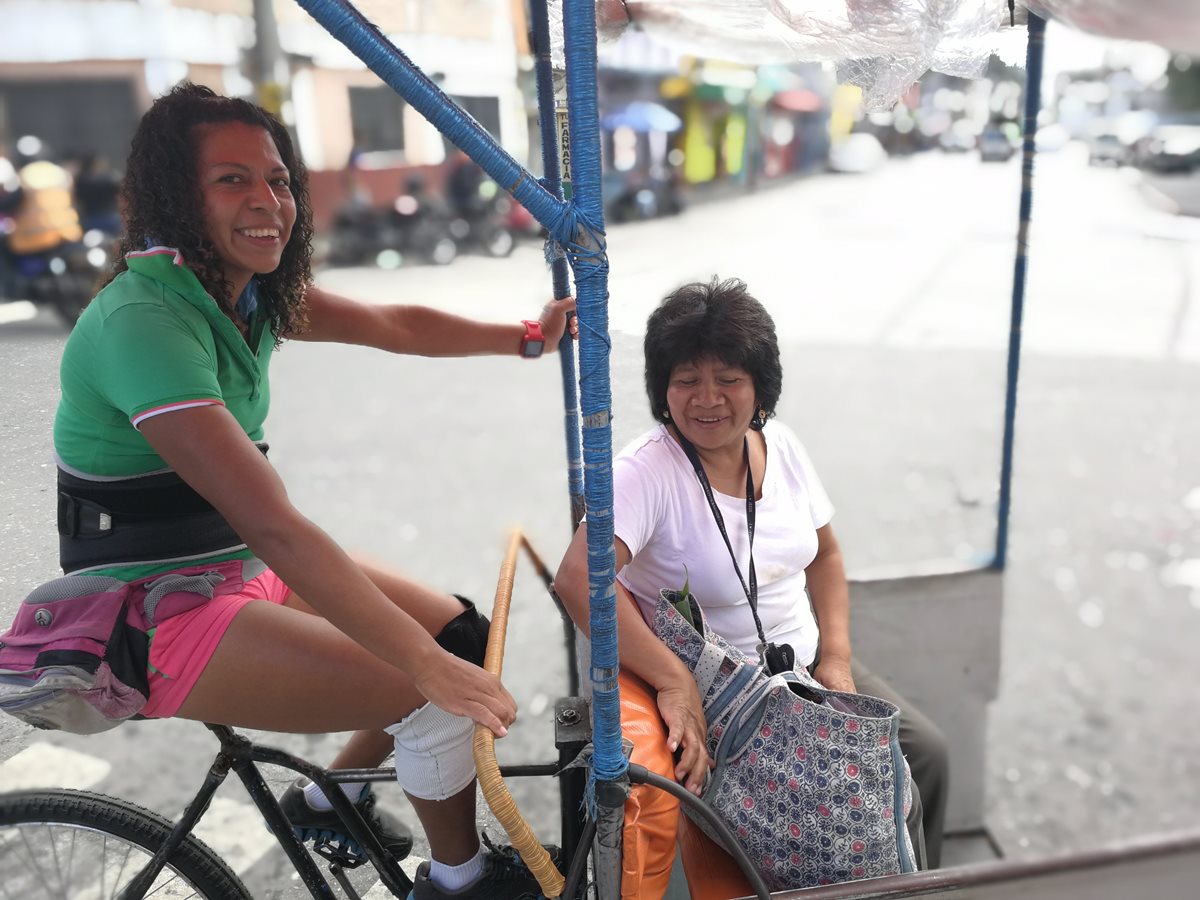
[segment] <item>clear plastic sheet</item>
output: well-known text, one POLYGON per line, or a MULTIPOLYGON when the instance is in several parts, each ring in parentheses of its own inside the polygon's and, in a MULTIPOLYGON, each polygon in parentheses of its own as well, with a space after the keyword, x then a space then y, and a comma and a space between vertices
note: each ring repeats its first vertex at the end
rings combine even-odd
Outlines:
MULTIPOLYGON (((969 77, 981 75, 989 55, 999 46, 998 31, 1008 23, 1007 0, 623 0, 597 0, 597 25, 601 41, 613 39, 634 23, 656 41, 683 53, 749 64, 825 61, 837 63, 839 80, 861 86, 868 109, 887 109, 928 69, 969 77)), ((556 66, 561 63, 561 0, 551 1, 556 66)))
MULTIPOLYGON (((825 61, 836 63, 839 81, 862 86, 868 110, 889 109, 926 70, 967 77, 980 76, 992 52, 1009 62, 1019 59, 1025 31, 1009 29, 1008 0, 596 0, 599 41, 613 41, 633 24, 658 42, 682 53, 749 64, 825 61)), ((1200 52, 1200 0, 1018 0, 1018 25, 1023 24, 1025 7, 1085 31, 1116 38, 1148 40, 1182 52, 1200 52)), ((562 66, 561 0, 550 0, 555 66, 562 66)))

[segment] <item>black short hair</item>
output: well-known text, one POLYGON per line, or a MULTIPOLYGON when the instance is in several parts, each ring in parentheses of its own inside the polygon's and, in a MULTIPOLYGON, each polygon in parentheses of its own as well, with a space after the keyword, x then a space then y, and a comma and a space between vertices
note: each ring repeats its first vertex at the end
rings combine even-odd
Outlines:
POLYGON ((290 176, 290 189, 296 204, 297 219, 277 269, 259 277, 259 308, 270 318, 277 339, 305 330, 306 318, 304 295, 312 280, 310 265, 313 230, 307 172, 285 126, 268 111, 244 99, 224 97, 203 86, 184 81, 156 100, 142 118, 133 139, 122 189, 125 219, 125 234, 109 280, 126 269, 125 254, 146 249, 150 242, 178 249, 189 268, 222 309, 230 312, 238 298, 232 297, 218 253, 205 232, 202 191, 199 183, 198 154, 201 127, 235 122, 260 127, 270 135, 290 176))
MULTIPOLYGON (((648 319, 644 348, 646 388, 653 417, 661 422, 668 418, 667 389, 672 371, 679 365, 711 358, 745 370, 753 377, 758 404, 772 417, 782 389, 782 370, 774 322, 764 306, 748 292, 746 284, 739 279, 720 280, 715 276, 707 283, 697 282, 684 285, 668 295, 648 319)), ((756 416, 751 427, 762 428, 756 416)))

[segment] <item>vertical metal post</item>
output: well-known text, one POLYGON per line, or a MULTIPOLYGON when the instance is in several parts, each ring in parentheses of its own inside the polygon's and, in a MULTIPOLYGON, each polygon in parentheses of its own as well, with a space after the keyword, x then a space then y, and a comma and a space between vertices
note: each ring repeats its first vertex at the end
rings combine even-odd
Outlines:
POLYGON ((1036 148, 1037 119, 1041 104, 1041 84, 1043 67, 1045 20, 1030 12, 1028 18, 1028 36, 1023 133, 1022 182, 1011 310, 1000 483, 996 545, 992 568, 1003 572, 1006 563, 1011 502, 1012 469, 1017 392, 1021 346, 1021 333, 1028 260, 1028 244, 1033 192, 1033 177, 1036 148))
MULTIPOLYGON (((554 74, 552 66, 547 0, 530 0, 530 11, 537 91, 544 177, 543 184, 558 200, 564 198, 555 98, 554 74)), ((568 485, 572 534, 577 528, 585 513, 583 469, 575 345, 566 335, 559 348, 559 357, 562 380, 568 485)), ((570 289, 568 261, 560 245, 550 236, 547 247, 552 257, 552 275, 554 298, 568 296, 570 289)))
POLYGON ((282 49, 279 41, 277 24, 272 0, 253 0, 253 15, 255 26, 255 43, 251 51, 251 76, 255 86, 258 103, 276 116, 282 118, 283 106, 286 100, 286 74, 283 68, 282 49))
POLYGON ((597 823, 595 866, 599 900, 616 900, 620 893, 623 810, 629 791, 628 765, 621 742, 618 674, 617 615, 615 587, 616 564, 613 540, 611 398, 609 363, 611 344, 608 331, 608 271, 601 190, 601 169, 597 91, 595 0, 564 0, 565 45, 575 237, 567 249, 575 277, 581 330, 580 349, 580 382, 588 533, 589 610, 594 754, 589 785, 589 798, 597 823))
MULTIPOLYGON (((560 141, 555 78, 552 61, 547 0, 530 0, 529 4, 537 90, 544 187, 559 199, 564 198, 560 152, 569 159, 569 145, 560 141)), ((564 410, 564 421, 571 528, 573 534, 585 513, 579 405, 575 347, 569 336, 565 336, 559 350, 564 410)), ((581 803, 584 791, 585 772, 581 770, 566 771, 566 767, 583 747, 569 743, 559 746, 559 762, 563 771, 559 779, 561 841, 565 860, 573 859, 580 842, 583 826, 581 803)), ((547 253, 553 260, 551 266, 554 297, 565 297, 570 290, 568 261, 561 245, 551 237, 547 237, 547 253)), ((563 614, 564 642, 568 650, 569 699, 578 699, 579 677, 574 624, 563 614)), ((555 720, 562 726, 564 711, 558 710, 555 720)))

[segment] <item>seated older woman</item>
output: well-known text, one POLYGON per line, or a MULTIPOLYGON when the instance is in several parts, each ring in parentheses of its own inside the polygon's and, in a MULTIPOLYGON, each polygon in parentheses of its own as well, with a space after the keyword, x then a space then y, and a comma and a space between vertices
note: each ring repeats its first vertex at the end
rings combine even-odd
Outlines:
MULTIPOLYGON (((923 862, 935 864, 945 805, 946 744, 934 726, 851 657, 848 614, 849 593, 839 546, 830 523, 834 508, 803 445, 788 428, 772 420, 783 380, 773 319, 739 280, 681 286, 650 316, 645 340, 646 384, 653 415, 661 423, 628 445, 614 461, 614 520, 618 600, 623 731, 634 743, 633 760, 665 775, 671 774, 699 795, 712 763, 705 746, 706 724, 700 696, 690 671, 648 627, 661 588, 682 586, 685 576, 712 629, 747 654, 758 657, 759 634, 751 597, 767 642, 794 650, 794 661, 831 689, 861 692, 889 699, 902 709, 900 740, 923 803, 915 802, 909 831, 924 818, 925 837, 934 850, 923 862), (703 470, 729 538, 725 541, 690 454, 703 470), (753 555, 747 527, 749 507, 755 512, 753 555), (754 486, 753 505, 747 502, 747 465, 754 486)), ((636 786, 626 808, 622 897, 661 898, 669 880, 680 822, 677 801, 664 792, 636 786)), ((579 529, 559 568, 555 586, 579 627, 587 630, 586 524, 579 529)), ((738 893, 739 876, 713 869, 714 849, 684 826, 683 857, 690 885, 738 893)))

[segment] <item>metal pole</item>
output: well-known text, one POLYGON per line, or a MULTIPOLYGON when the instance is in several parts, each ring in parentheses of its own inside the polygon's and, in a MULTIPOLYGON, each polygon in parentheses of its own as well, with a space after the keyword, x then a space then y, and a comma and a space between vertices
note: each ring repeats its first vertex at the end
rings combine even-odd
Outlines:
MULTIPOLYGON (((569 145, 564 141, 561 145, 557 136, 555 78, 552 68, 548 8, 546 0, 530 0, 530 11, 537 91, 544 177, 543 185, 559 199, 563 199, 561 151, 569 157, 569 145)), ((583 519, 585 510, 582 453, 575 346, 569 338, 564 338, 559 350, 564 406, 564 419, 571 526, 572 534, 583 519)), ((547 241, 548 256, 552 259, 552 280, 555 299, 566 296, 570 291, 568 262, 560 244, 551 237, 547 241)))
POLYGON ((990 567, 1003 572, 1006 563, 1011 502, 1012 469, 1017 392, 1021 346, 1021 334, 1028 259, 1028 242, 1033 192, 1033 178, 1038 114, 1041 106, 1041 84, 1043 67, 1045 20, 1030 12, 1028 18, 1028 35, 1023 135, 1022 182, 1011 310, 998 516, 995 556, 990 567))
POLYGON ((618 674, 619 668, 613 530, 611 400, 609 361, 611 345, 608 329, 608 265, 601 194, 601 171, 597 90, 595 0, 564 0, 565 49, 571 171, 576 234, 566 248, 575 277, 580 323, 580 380, 588 535, 589 609, 594 753, 589 778, 589 804, 597 823, 595 866, 598 900, 615 900, 620 895, 623 810, 629 791, 629 776, 621 739, 618 674))
POLYGON ((287 98, 286 79, 273 4, 273 0, 253 0, 253 15, 255 26, 255 42, 251 50, 251 75, 255 86, 258 103, 277 117, 282 118, 283 106, 287 98))

